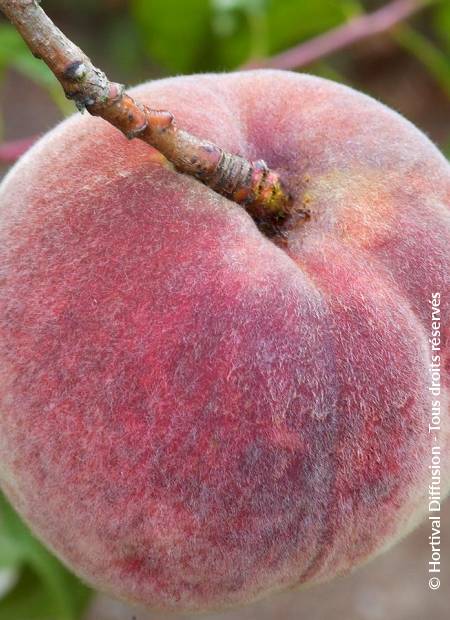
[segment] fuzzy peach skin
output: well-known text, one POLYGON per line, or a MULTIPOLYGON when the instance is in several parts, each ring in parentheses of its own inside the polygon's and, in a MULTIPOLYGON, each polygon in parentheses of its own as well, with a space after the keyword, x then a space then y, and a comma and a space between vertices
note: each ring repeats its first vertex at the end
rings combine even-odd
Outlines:
POLYGON ((433 294, 440 293, 441 429, 438 435, 443 496, 449 484, 450 435, 448 422, 450 290, 450 175, 448 163, 426 137, 402 117, 362 94, 323 79, 284 72, 259 71, 234 74, 181 77, 139 86, 133 93, 143 102, 174 112, 178 125, 248 158, 261 158, 283 173, 298 203, 309 208, 312 218, 290 234, 285 246, 265 237, 244 210, 195 181, 172 170, 158 153, 138 141, 130 142, 102 120, 77 114, 49 133, 16 165, 0 187, 0 476, 2 489, 37 534, 80 576, 96 587, 138 604, 165 609, 201 610, 238 604, 278 589, 327 580, 362 563, 408 532, 428 510, 432 436, 428 428, 431 419, 431 302, 433 294))

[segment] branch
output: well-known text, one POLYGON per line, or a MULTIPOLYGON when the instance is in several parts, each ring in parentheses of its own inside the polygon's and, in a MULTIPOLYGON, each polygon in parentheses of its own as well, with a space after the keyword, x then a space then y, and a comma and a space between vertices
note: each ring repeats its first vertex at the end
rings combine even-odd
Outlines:
POLYGON ((86 109, 93 115, 102 117, 124 133, 129 139, 139 138, 158 150, 172 163, 178 171, 195 177, 214 190, 240 204, 258 221, 266 222, 283 220, 289 215, 291 200, 277 172, 268 169, 264 161, 251 162, 237 155, 229 153, 209 141, 202 140, 177 127, 173 116, 169 111, 152 109, 133 100, 125 91, 123 86, 109 81, 105 74, 93 65, 89 58, 58 29, 40 7, 37 0, 0 0, 0 9, 18 30, 33 54, 45 62, 61 84, 68 98, 73 99, 80 110, 86 109))
POLYGON ((335 52, 348 47, 359 41, 387 31, 417 12, 428 4, 430 0, 394 0, 377 11, 367 15, 359 16, 340 26, 299 45, 285 51, 270 58, 245 64, 244 69, 259 67, 282 69, 292 69, 299 68, 317 61, 335 52))
POLYGON ((13 163, 31 147, 35 143, 39 136, 33 136, 25 138, 0 144, 0 164, 8 164, 13 163))

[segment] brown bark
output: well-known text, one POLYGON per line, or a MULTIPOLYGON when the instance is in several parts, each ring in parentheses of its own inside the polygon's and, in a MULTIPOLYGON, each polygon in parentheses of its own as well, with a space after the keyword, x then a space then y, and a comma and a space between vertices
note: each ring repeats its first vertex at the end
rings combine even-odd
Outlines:
POLYGON ((211 142, 203 140, 177 127, 173 116, 169 111, 152 109, 133 100, 125 91, 123 86, 109 81, 105 74, 93 65, 89 58, 57 28, 35 0, 0 0, 0 9, 18 30, 34 55, 45 62, 60 82, 67 96, 74 101, 79 109, 87 109, 91 114, 102 117, 121 131, 129 138, 139 138, 157 149, 181 172, 195 177, 217 192, 242 205, 256 220, 281 221, 289 215, 291 200, 277 172, 269 169, 263 160, 252 162, 238 155, 227 152, 211 142))

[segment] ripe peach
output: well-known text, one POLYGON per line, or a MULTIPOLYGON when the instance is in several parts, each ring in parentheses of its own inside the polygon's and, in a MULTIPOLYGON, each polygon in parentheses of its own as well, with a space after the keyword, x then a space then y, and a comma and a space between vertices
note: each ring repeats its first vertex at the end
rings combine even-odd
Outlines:
POLYGON ((412 528, 427 510, 431 455, 430 337, 432 296, 439 293, 441 328, 440 455, 443 491, 449 484, 450 433, 448 426, 450 292, 450 175, 448 163, 424 135, 397 114, 352 89, 309 76, 270 71, 172 78, 136 88, 139 100, 172 111, 181 127, 252 159, 262 158, 283 173, 298 204, 308 208, 312 217, 289 234, 282 244, 263 235, 243 209, 169 167, 158 153, 139 141, 130 142, 102 120, 77 114, 48 134, 13 169, 1 186, 0 265, 0 475, 2 488, 33 529, 66 563, 91 584, 134 602, 159 608, 199 610, 245 602, 271 590, 326 580, 365 561, 412 528))

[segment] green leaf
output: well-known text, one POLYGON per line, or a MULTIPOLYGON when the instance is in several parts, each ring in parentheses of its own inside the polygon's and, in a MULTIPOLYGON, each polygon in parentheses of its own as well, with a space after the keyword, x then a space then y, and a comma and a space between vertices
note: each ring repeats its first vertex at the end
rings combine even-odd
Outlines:
POLYGON ((437 5, 434 11, 433 21, 435 30, 443 44, 445 45, 448 52, 450 52, 450 0, 441 0, 437 5))
POLYGON ((17 586, 0 601, 0 618, 31 620, 78 620, 90 596, 90 591, 55 558, 50 552, 41 545, 9 505, 0 493, 0 566, 21 567, 24 572, 17 586), (26 585, 31 591, 24 596, 23 590, 26 585), (30 607, 25 614, 25 607, 28 603, 30 607), (21 615, 14 615, 16 608, 21 615), (38 616, 33 615, 35 607, 38 616))
POLYGON ((214 11, 214 31, 218 40, 215 45, 220 63, 219 69, 234 67, 247 61, 269 56, 317 35, 337 25, 361 12, 361 4, 356 0, 343 0, 339 2, 331 0, 242 0, 212 0, 214 11))
POLYGON ((192 71, 194 67, 198 69, 208 66, 208 45, 210 41, 211 23, 211 9, 209 0, 151 0, 132 0, 131 7, 132 13, 140 31, 142 39, 147 50, 155 60, 161 63, 170 70, 176 72, 183 72, 192 71))
POLYGON ((18 518, 7 503, 2 494, 0 492, 0 568, 17 568, 22 564, 26 555, 24 552, 23 545, 19 535, 17 537, 16 521, 20 523, 18 518))
POLYGON ((20 37, 16 33, 15 29, 8 24, 0 24, 0 65, 6 64, 9 60, 10 56, 17 53, 19 47, 20 41, 20 37))
POLYGON ((443 151, 447 158, 450 160, 450 139, 448 139, 446 144, 444 144, 443 151))
POLYGON ((209 70, 224 70, 234 68, 247 61, 275 53, 341 23, 360 10, 360 4, 354 0, 339 2, 332 0, 154 0, 132 0, 132 13, 142 40, 150 56, 172 72, 187 72, 209 70))
POLYGON ((23 555, 20 546, 9 537, 0 531, 0 569, 7 568, 12 568, 19 567, 22 561, 23 555))
POLYGON ((8 24, 0 24, 0 73, 8 68, 12 68, 19 73, 33 81, 47 92, 64 115, 71 114, 74 110, 74 106, 66 99, 63 91, 60 85, 48 67, 42 61, 35 58, 30 51, 20 36, 14 28, 8 24))
POLYGON ((269 52, 273 53, 283 51, 288 47, 292 46, 336 26, 350 16, 350 6, 348 2, 337 2, 333 0, 302 0, 272 0, 268 7, 267 19, 270 25, 269 36, 269 52))
POLYGON ((143 59, 143 51, 136 35, 136 26, 130 15, 126 14, 115 18, 111 17, 109 24, 104 33, 105 41, 104 49, 110 66, 116 67, 120 74, 114 76, 114 81, 121 81, 121 79, 128 84, 133 82, 141 77, 142 66, 140 66, 143 59))
POLYGON ((212 19, 212 36, 214 40, 214 48, 210 57, 215 63, 214 69, 223 70, 234 68, 252 58, 258 58, 267 54, 267 46, 268 42, 266 16, 267 0, 210 0, 213 12, 212 19))
POLYGON ((43 588, 39 577, 29 569, 25 569, 16 587, 0 600, 0 611, 1 617, 10 620, 60 620, 59 610, 53 599, 47 590, 43 588))
POLYGON ((419 31, 405 24, 397 27, 392 36, 399 44, 416 58, 422 64, 441 86, 443 90, 450 99, 450 58, 437 47, 432 40, 428 38, 419 31))
POLYGON ((56 79, 46 65, 41 61, 33 57, 30 51, 14 28, 7 24, 0 24, 0 66, 7 67, 13 67, 20 72, 46 88, 51 84, 53 85, 56 79))

